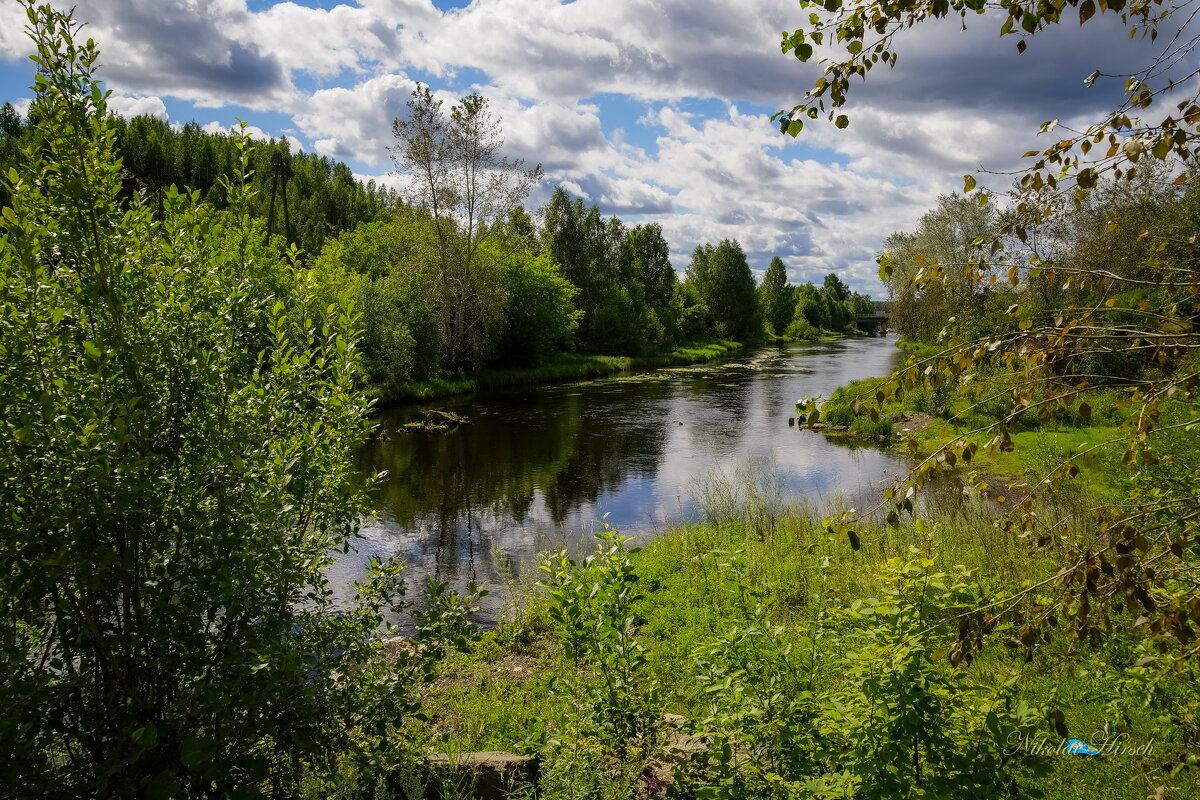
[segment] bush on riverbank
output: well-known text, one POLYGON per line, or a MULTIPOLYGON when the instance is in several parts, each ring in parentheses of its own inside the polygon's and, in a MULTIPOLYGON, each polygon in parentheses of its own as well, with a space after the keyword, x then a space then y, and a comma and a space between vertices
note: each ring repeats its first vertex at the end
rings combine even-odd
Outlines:
MULTIPOLYGON (((106 94, 93 75, 98 53, 69 15, 25 4, 39 65, 33 111, 38 144, 20 170, 9 173, 12 206, 4 208, 0 252, 0 558, 0 791, 6 797, 186 798, 296 796, 301 762, 325 772, 340 758, 375 764, 405 751, 390 732, 419 712, 420 690, 446 649, 464 638, 467 606, 435 585, 414 609, 422 635, 402 657, 383 659, 384 620, 407 609, 398 564, 374 562, 350 598, 334 599, 325 570, 356 532, 363 498, 353 475, 353 456, 367 428, 368 402, 356 390, 355 330, 351 315, 317 301, 311 274, 264 242, 264 228, 250 213, 250 188, 239 181, 226 183, 227 211, 205 207, 196 193, 166 191, 160 207, 124 195, 106 94)), ((244 131, 232 136, 239 176, 248 173, 252 143, 244 131)))

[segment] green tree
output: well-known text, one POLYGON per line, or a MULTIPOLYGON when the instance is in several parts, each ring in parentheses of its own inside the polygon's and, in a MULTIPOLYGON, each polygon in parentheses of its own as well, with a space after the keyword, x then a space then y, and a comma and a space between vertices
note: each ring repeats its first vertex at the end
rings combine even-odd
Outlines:
MULTIPOLYGON (((262 243, 262 228, 250 217, 247 187, 231 184, 227 214, 198 206, 198 194, 164 192, 161 214, 140 202, 121 207, 121 171, 104 92, 93 76, 99 53, 68 16, 29 4, 29 27, 39 67, 33 117, 44 146, 18 172, 0 239, 0 508, 4 521, 0 583, 0 781, 11 796, 98 797, 258 796, 266 786, 285 796, 295 787, 297 758, 318 762, 370 713, 400 722, 413 699, 402 680, 373 662, 384 606, 396 607, 396 567, 382 569, 339 614, 323 572, 356 529, 361 498, 351 479, 352 457, 365 429, 366 402, 354 391, 356 360, 351 312, 319 304, 307 272, 262 243)), ((231 141, 247 167, 249 143, 244 136, 231 141)), ((380 744, 380 729, 348 738, 380 744)))
POLYGON ((578 334, 582 346, 589 351, 603 351, 611 348, 615 337, 626 333, 627 318, 618 320, 616 329, 600 320, 602 306, 610 311, 628 297, 613 297, 613 291, 619 283, 617 261, 613 258, 608 239, 616 231, 608 230, 597 208, 586 208, 581 198, 572 198, 561 185, 555 190, 543 211, 542 249, 559 264, 566 279, 579 289, 577 304, 582 313, 578 334))
MULTIPOLYGON (((23 141, 25 126, 19 114, 11 103, 7 102, 0 106, 0 167, 7 165, 15 165, 21 159, 20 148, 23 141)), ((10 204, 10 193, 7 185, 0 185, 0 206, 6 206, 10 204)))
POLYGON ((576 329, 581 313, 574 307, 578 290, 563 277, 557 265, 547 256, 522 247, 512 249, 503 261, 504 280, 509 300, 504 330, 498 348, 498 361, 507 365, 536 365, 568 344, 576 329))
POLYGON ((826 327, 831 330, 841 332, 848 330, 852 320, 852 313, 848 302, 838 298, 835 292, 823 289, 821 290, 818 301, 821 305, 821 317, 827 321, 826 327))
POLYGON ((674 303, 678 281, 676 272, 670 261, 669 247, 663 235, 661 226, 656 223, 635 226, 629 233, 625 245, 632 268, 630 276, 644 286, 646 302, 662 313, 674 303))
POLYGON ((824 278, 823 285, 824 292, 829 296, 831 300, 840 302, 850 299, 852 293, 849 287, 834 273, 830 273, 824 278))
POLYGON ((620 283, 629 300, 633 317, 624 323, 634 334, 626 354, 638 354, 656 352, 670 347, 679 339, 680 309, 677 296, 678 278, 670 261, 669 247, 658 224, 636 225, 622 240, 618 272, 620 283))
POLYGON ((889 254, 886 278, 893 311, 888 324, 907 338, 920 341, 933 341, 951 317, 978 330, 991 288, 973 280, 968 267, 976 253, 976 243, 991 238, 996 232, 996 215, 992 206, 982 206, 959 194, 939 196, 937 207, 923 215, 913 233, 893 233, 884 244, 889 254), (944 273, 946 279, 933 282, 924 279, 933 269, 944 273))
POLYGON ((788 283, 786 269, 783 261, 778 257, 773 257, 759 289, 759 305, 765 322, 776 335, 783 335, 795 314, 796 297, 788 283))
POLYGON ((580 198, 573 199, 559 186, 543 210, 542 249, 561 265, 564 276, 579 289, 577 304, 581 312, 578 340, 586 351, 624 355, 639 355, 670 347, 680 335, 682 313, 676 292, 678 281, 669 257, 669 249, 658 224, 640 225, 629 231, 617 217, 604 218, 597 207, 586 207, 580 198))
POLYGON ((443 350, 440 337, 445 328, 436 318, 439 293, 434 277, 437 270, 437 244, 429 217, 418 210, 400 209, 387 220, 363 224, 326 244, 312 265, 323 303, 361 309, 357 324, 362 336, 360 344, 366 381, 386 398, 409 382, 426 380, 443 374, 443 350))
POLYGON ((796 301, 793 322, 798 323, 802 322, 806 326, 817 332, 824 329, 832 329, 833 322, 830 316, 829 306, 822 293, 810 282, 796 287, 795 293, 796 301))
POLYGON ((391 149, 398 169, 409 178, 410 198, 429 211, 437 236, 439 255, 436 285, 439 291, 437 317, 445 329, 441 338, 447 364, 456 369, 480 366, 495 341, 496 304, 495 263, 484 256, 483 246, 503 229, 502 225, 542 177, 541 166, 525 169, 524 162, 501 156, 503 141, 499 120, 489 111, 487 100, 475 92, 464 97, 446 112, 427 86, 417 86, 408 104, 409 119, 396 119, 392 128, 398 143, 391 149))
POLYGON ((868 315, 875 312, 874 304, 869 296, 857 293, 851 297, 850 303, 852 313, 858 315, 868 315))
POLYGON ((697 247, 687 271, 687 279, 700 303, 706 308, 716 331, 720 335, 742 340, 753 337, 762 325, 758 315, 756 286, 744 252, 738 241, 726 239, 715 246, 708 244, 697 247))

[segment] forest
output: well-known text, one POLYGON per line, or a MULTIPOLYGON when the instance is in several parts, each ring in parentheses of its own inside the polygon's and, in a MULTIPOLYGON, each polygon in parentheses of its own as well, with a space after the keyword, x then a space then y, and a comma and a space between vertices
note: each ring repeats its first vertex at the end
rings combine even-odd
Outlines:
MULTIPOLYGON (((1157 104, 1153 65, 1104 119, 1034 152, 1012 186, 989 192, 970 174, 909 230, 887 235, 877 262, 903 356, 894 372, 781 408, 778 436, 839 436, 846 447, 904 453, 907 465, 869 508, 821 510, 786 496, 770 472, 717 473, 697 488, 698 512, 637 543, 599 519, 591 548, 543 552, 535 581, 514 582, 497 626, 482 632, 471 622, 484 590, 407 581, 400 560, 373 555, 348 596, 335 596, 327 570, 361 535, 372 482, 354 467, 379 405, 491 371, 519 370, 532 381, 591 358, 690 358, 711 342, 763 345, 855 334, 854 316, 878 309, 835 274, 796 287, 777 257, 757 282, 743 246, 729 238, 695 247, 681 280, 659 224, 628 225, 560 188, 532 215, 522 207, 543 171, 504 155, 502 129, 479 93, 446 106, 421 85, 392 129, 400 191, 359 183, 345 165, 248 137, 245 123, 226 134, 110 114, 96 46, 72 15, 24 0, 36 71, 28 115, 3 107, 0 146, 0 516, 0 798, 400 798, 451 797, 892 800, 899 798, 1180 799, 1200 797, 1200 270, 1199 105, 1187 98, 1159 121, 1138 116, 1157 104), (504 750, 498 786, 471 764, 504 750)), ((982 4, 830 3, 782 40, 782 50, 808 62, 824 40, 838 43, 800 105, 775 117, 782 136, 822 118, 847 128, 846 95, 877 65, 894 66, 893 34, 947 15, 1034 37, 1076 8, 1080 25, 1099 13, 1093 2, 988 8, 982 4)), ((1154 7, 1101 5, 1127 28, 1158 29, 1154 7)), ((1174 39, 1166 59, 1191 51, 1174 39)))

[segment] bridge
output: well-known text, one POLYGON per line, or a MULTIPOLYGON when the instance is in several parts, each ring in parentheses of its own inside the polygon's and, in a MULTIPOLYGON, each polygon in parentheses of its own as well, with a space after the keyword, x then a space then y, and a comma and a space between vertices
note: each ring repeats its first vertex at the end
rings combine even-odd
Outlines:
POLYGON ((854 324, 860 330, 867 333, 877 333, 881 335, 886 334, 889 317, 886 312, 875 312, 868 314, 857 314, 854 318, 854 324))

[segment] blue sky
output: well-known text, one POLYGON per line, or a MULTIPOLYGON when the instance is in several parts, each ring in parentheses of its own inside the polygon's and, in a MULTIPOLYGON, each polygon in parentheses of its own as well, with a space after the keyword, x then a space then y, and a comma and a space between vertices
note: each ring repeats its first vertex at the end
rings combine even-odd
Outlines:
MULTIPOLYGON (((559 184, 628 222, 653 221, 662 224, 680 270, 698 243, 738 238, 759 271, 776 255, 783 257, 793 281, 817 280, 834 270, 859 290, 881 296, 874 260, 890 232, 910 229, 941 194, 961 187, 963 173, 1014 168, 1022 151, 1037 147, 1036 127, 1047 118, 1082 124, 1112 103, 1119 81, 1085 90, 1082 78, 1093 71, 1126 72, 1155 55, 1149 41, 1130 41, 1113 20, 1096 19, 1084 29, 1063 25, 1032 38, 1027 53, 1017 57, 1014 37, 998 38, 995 19, 974 17, 966 33, 956 20, 907 32, 895 71, 878 71, 852 95, 852 126, 845 131, 815 123, 796 140, 781 136, 769 116, 796 103, 817 72, 779 51, 780 32, 803 24, 808 14, 793 0, 473 0, 303 0, 78 0, 76 16, 90 22, 115 110, 222 128, 244 118, 263 136, 286 137, 294 147, 347 161, 358 175, 400 184, 388 157, 392 119, 401 115, 416 80, 427 83, 446 100, 480 90, 502 121, 508 154, 545 166, 546 180, 526 202, 535 210, 559 184)), ((31 75, 20 5, 0 3, 0 98, 24 107, 31 75)), ((990 182, 1001 190, 1009 179, 997 176, 990 182)))

